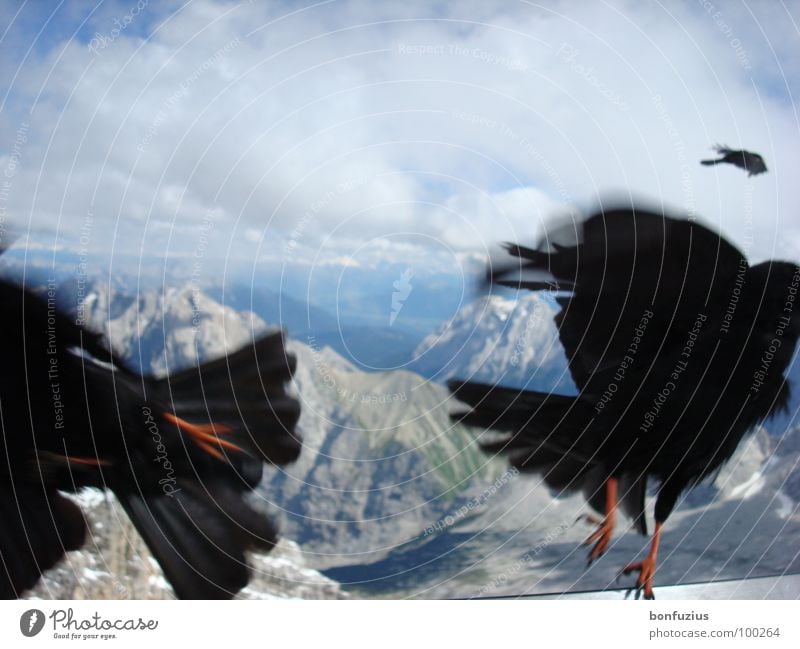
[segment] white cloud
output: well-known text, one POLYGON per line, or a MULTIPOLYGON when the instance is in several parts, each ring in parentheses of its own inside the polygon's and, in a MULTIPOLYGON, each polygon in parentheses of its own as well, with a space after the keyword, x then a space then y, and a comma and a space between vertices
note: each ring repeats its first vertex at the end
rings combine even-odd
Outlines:
POLYGON ((349 256, 339 256, 330 259, 326 259, 318 265, 322 266, 328 265, 349 268, 357 268, 362 265, 356 260, 349 256))
MULTIPOLYGON (((756 257, 798 254, 800 189, 795 179, 800 163, 800 129, 791 96, 800 66, 798 40, 783 9, 771 5, 707 12, 702 2, 663 6, 636 3, 548 5, 465 3, 419 7, 413 3, 336 2, 302 9, 291 3, 235 4, 205 0, 177 7, 152 21, 155 3, 148 6, 148 30, 128 28, 95 54, 78 38, 23 61, 4 104, 0 172, 7 167, 20 123, 30 123, 3 208, 17 226, 77 231, 89 213, 94 214, 93 245, 121 250, 191 251, 197 238, 183 229, 200 226, 208 210, 215 210, 214 229, 227 242, 213 251, 226 254, 231 236, 261 247, 261 254, 285 243, 304 223, 299 244, 311 252, 322 245, 333 249, 326 258, 353 257, 360 242, 412 233, 441 246, 484 254, 498 239, 533 239, 541 221, 564 204, 587 204, 599 193, 631 191, 682 209, 693 209, 733 239, 756 257), (750 180, 740 170, 725 166, 704 169, 697 162, 716 141, 754 149, 765 155, 770 173, 750 180), (167 244, 163 227, 145 227, 153 220, 180 228, 167 244)), ((101 33, 113 18, 107 10, 91 27, 101 33)), ((11 29, 15 44, 35 38, 11 29)), ((384 254, 403 254, 393 244, 384 254)))

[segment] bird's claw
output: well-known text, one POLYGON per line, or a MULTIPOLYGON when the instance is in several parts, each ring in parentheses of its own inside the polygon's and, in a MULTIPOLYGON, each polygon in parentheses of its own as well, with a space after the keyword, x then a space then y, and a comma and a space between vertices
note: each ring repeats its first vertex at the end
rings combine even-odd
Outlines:
POLYGON ((607 518, 601 519, 597 519, 590 515, 583 516, 591 523, 597 525, 598 529, 589 536, 583 543, 583 545, 595 544, 588 556, 588 560, 587 567, 591 566, 593 562, 603 556, 607 549, 612 537, 614 525, 614 521, 607 518))
POLYGON ((600 525, 603 523, 603 519, 598 518, 590 514, 582 514, 575 519, 575 523, 579 522, 584 519, 588 524, 595 525, 600 525))
POLYGON ((634 592, 636 601, 642 597, 646 600, 654 600, 653 583, 655 571, 655 561, 648 557, 638 563, 627 564, 617 576, 617 582, 622 577, 638 571, 639 575, 635 585, 626 590, 625 596, 626 600, 634 592))

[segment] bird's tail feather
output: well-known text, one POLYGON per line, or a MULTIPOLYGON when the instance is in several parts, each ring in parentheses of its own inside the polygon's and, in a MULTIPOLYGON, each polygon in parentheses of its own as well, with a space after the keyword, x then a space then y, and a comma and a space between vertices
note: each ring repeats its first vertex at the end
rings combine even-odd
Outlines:
POLYGON ((702 165, 704 165, 709 166, 718 164, 724 161, 720 159, 705 159, 707 160, 702 160, 700 161, 702 165))
POLYGON ((497 285, 511 288, 535 291, 544 290, 571 290, 572 284, 556 278, 552 266, 553 257, 552 253, 523 246, 513 243, 505 243, 503 246, 510 255, 517 258, 518 262, 495 264, 489 271, 486 278, 486 285, 497 285))

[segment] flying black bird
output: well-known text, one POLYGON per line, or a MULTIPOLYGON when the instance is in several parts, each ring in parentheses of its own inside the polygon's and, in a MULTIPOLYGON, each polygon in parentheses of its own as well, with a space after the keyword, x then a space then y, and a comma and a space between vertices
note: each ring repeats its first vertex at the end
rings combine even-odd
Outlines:
POLYGON ((268 335, 223 358, 157 380, 136 375, 118 362, 99 336, 80 327, 56 307, 54 286, 38 294, 7 280, 0 280, 0 338, 4 342, 0 377, 0 596, 12 599, 36 584, 42 572, 55 565, 65 552, 83 546, 87 528, 80 508, 64 495, 86 486, 111 489, 128 513, 180 598, 230 598, 246 585, 250 577, 245 552, 251 549, 269 550, 277 540, 274 522, 247 496, 260 481, 264 461, 283 465, 297 458, 301 443, 294 431, 300 404, 284 390, 296 366, 294 357, 286 354, 281 333, 268 335))
POLYGON ((550 230, 536 250, 509 243, 506 247, 519 263, 489 273, 492 283, 534 290, 556 289, 561 311, 554 317, 579 395, 569 396, 455 381, 449 387, 472 410, 455 416, 466 423, 503 432, 502 436, 482 444, 487 451, 507 455, 513 467, 542 474, 547 484, 557 490, 581 490, 592 508, 604 515, 587 541, 590 562, 606 552, 619 508, 631 517, 642 534, 647 534, 644 506, 648 480, 658 483, 651 551, 642 562, 626 565, 623 574, 638 572, 635 595, 653 598, 653 579, 662 528, 682 491, 715 472, 733 453, 744 436, 767 417, 788 406, 789 388, 784 376, 800 334, 800 266, 775 260, 750 266, 743 254, 719 235, 693 221, 625 207, 598 213, 583 221, 550 230))
POLYGON ((767 168, 763 158, 758 154, 743 150, 733 150, 725 146, 717 146, 713 149, 723 157, 716 159, 711 159, 701 160, 701 164, 708 166, 723 163, 729 163, 741 168, 748 172, 748 176, 751 176, 766 172, 767 168))

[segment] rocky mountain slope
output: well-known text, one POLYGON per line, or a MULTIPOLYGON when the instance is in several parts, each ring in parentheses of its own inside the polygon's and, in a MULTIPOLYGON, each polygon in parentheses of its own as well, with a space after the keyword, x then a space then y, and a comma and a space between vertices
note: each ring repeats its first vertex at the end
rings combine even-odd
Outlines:
MULTIPOLYGON (((340 588, 313 570, 322 571, 348 593, 372 597, 467 597, 614 587, 619 567, 644 550, 646 540, 621 526, 609 553, 586 571, 582 541, 591 529, 574 521, 585 509, 580 498, 551 493, 537 477, 511 474, 502 463, 481 453, 475 443, 480 432, 452 425, 448 413, 457 408, 440 382, 451 376, 568 392, 565 364, 552 321, 553 303, 531 294, 516 302, 495 296, 475 301, 438 329, 420 346, 417 372, 362 372, 310 334, 289 343, 299 362, 293 388, 303 404, 300 425, 305 445, 299 461, 291 467, 270 469, 260 489, 281 519, 285 539, 274 554, 256 559, 268 585, 254 585, 245 596, 340 596, 340 588), (290 572, 285 584, 275 579, 273 560, 290 572)), ((662 583, 768 574, 800 569, 792 549, 800 535, 800 428, 779 439, 762 431, 750 440, 712 483, 699 486, 682 501, 665 532, 659 578, 662 583)), ((239 345, 270 326, 255 315, 226 308, 189 286, 135 297, 97 287, 85 298, 86 320, 106 332, 131 365, 158 374, 239 345)), ((100 522, 113 532, 104 544, 71 554, 55 581, 48 575, 47 592, 76 594, 101 572, 99 596, 113 596, 118 574, 140 575, 121 592, 168 592, 151 563, 135 558, 147 555, 117 515, 100 522), (122 570, 107 569, 115 560, 122 570)))
POLYGON ((316 556, 309 560, 316 566, 329 566, 354 561, 372 561, 387 554, 392 548, 414 541, 436 520, 457 506, 470 486, 494 479, 503 470, 500 462, 485 456, 476 446, 474 432, 450 422, 449 413, 455 408, 446 389, 409 372, 364 373, 356 370, 328 348, 317 349, 293 341, 291 348, 298 356, 296 383, 303 407, 300 424, 305 444, 300 460, 294 465, 278 472, 268 481, 269 490, 285 509, 287 534, 316 556))
MULTIPOLYGON (((354 556, 376 561, 398 545, 417 538, 434 521, 456 504, 470 485, 500 473, 502 464, 484 456, 476 446, 473 432, 450 423, 449 413, 453 406, 445 389, 409 372, 364 373, 310 337, 306 342, 291 341, 290 348, 299 358, 294 388, 303 405, 300 426, 305 442, 300 460, 291 467, 270 469, 260 489, 279 515, 285 537, 299 542, 299 547, 284 543, 284 560, 292 571, 305 575, 306 597, 338 596, 340 592, 319 574, 310 579, 307 566, 320 568, 352 562, 354 556)), ((155 375, 223 354, 226 349, 234 349, 269 327, 256 315, 224 307, 190 286, 132 296, 103 286, 94 286, 83 298, 80 309, 88 327, 104 332, 123 359, 133 368, 155 375)), ((71 555, 43 584, 44 591, 60 595, 86 590, 87 596, 113 596, 115 574, 134 574, 133 582, 123 584, 125 591, 165 596, 170 591, 138 539, 123 516, 115 514, 109 519, 101 514, 100 529, 109 530, 108 540, 71 555), (111 562, 123 569, 118 572, 101 568, 111 562), (91 586, 98 573, 108 573, 106 578, 91 586)), ((248 594, 287 596, 287 590, 271 590, 255 584, 248 594)), ((264 569, 269 575, 274 568, 268 555, 264 569)))
POLYGON ((442 383, 451 378, 458 378, 481 382, 494 382, 513 387, 575 393, 553 318, 559 308, 550 300, 536 293, 523 293, 517 300, 495 295, 482 297, 468 304, 424 339, 415 351, 411 370, 442 383))
MULTIPOLYGON (((75 497, 86 515, 90 531, 86 545, 81 551, 69 552, 60 564, 45 574, 37 586, 26 595, 31 599, 172 599, 174 595, 160 568, 113 495, 95 490, 87 490, 75 497)), ((253 575, 247 587, 238 595, 237 599, 273 599, 292 598, 315 599, 340 599, 348 597, 339 584, 307 566, 300 549, 293 541, 283 538, 269 554, 260 554, 249 557, 253 575)))

